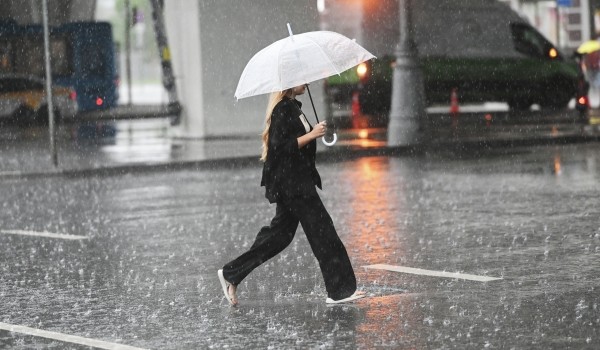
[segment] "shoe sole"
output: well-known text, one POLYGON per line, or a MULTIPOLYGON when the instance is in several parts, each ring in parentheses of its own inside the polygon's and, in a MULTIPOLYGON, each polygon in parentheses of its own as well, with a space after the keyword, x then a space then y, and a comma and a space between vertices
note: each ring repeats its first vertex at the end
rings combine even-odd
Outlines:
POLYGON ((327 304, 338 304, 350 302, 359 299, 366 297, 366 296, 367 295, 363 294, 358 295, 354 294, 346 298, 338 300, 334 300, 330 298, 327 298, 326 301, 327 304))
POLYGON ((217 274, 225 297, 229 303, 230 305, 234 305, 234 304, 230 297, 229 298, 228 289, 228 283, 224 278, 222 269, 219 269, 217 274))

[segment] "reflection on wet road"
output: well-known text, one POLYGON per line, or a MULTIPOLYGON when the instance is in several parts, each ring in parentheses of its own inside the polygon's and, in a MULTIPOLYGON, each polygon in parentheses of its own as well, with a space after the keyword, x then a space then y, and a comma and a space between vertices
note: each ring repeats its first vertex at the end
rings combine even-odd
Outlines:
MULTIPOLYGON (((455 153, 449 150, 415 157, 375 157, 318 164, 324 183, 323 199, 350 254, 361 288, 371 296, 352 305, 326 306, 324 287, 317 263, 300 228, 294 242, 284 252, 259 268, 240 286, 240 308, 229 308, 222 298, 215 271, 232 256, 248 248, 259 228, 270 221, 274 210, 263 197, 258 166, 195 171, 154 172, 93 177, 7 178, 0 180, 0 230, 10 233, 0 235, 0 322, 138 347, 157 349, 242 348, 595 348, 599 347, 600 234, 598 198, 600 194, 600 155, 595 144, 455 153), (503 280, 484 282, 361 268, 375 263, 437 271, 498 277, 503 280), (68 240, 57 237, 13 234, 17 231, 82 236, 88 239, 68 240)), ((0 347, 11 349, 78 347, 67 342, 0 330, 0 347)))

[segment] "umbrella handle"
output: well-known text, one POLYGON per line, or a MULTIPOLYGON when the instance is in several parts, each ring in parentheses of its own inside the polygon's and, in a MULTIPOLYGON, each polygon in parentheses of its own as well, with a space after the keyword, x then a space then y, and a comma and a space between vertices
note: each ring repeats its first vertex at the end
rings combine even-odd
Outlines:
MULTIPOLYGON (((318 124, 319 122, 319 120, 314 104, 310 90, 307 83, 305 85, 308 92, 311 103, 315 117, 317 121, 318 124)), ((325 140, 325 136, 323 137, 322 138, 322 142, 327 146, 333 146, 337 141, 337 135, 335 132, 331 135, 333 135, 333 140, 330 142, 329 142, 325 140)))
POLYGON ((322 141, 324 145, 329 146, 333 146, 337 141, 337 133, 333 133, 333 140, 330 142, 326 141, 325 137, 322 137, 322 141))

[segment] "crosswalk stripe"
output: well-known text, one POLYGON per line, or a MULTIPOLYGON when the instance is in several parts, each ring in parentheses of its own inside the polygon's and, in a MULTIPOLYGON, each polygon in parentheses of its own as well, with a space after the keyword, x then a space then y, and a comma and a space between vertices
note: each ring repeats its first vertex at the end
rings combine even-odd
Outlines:
POLYGON ((0 329, 13 332, 50 339, 76 344, 110 350, 144 350, 144 349, 126 345, 87 338, 55 332, 42 330, 18 325, 14 325, 0 322, 0 329))
POLYGON ((438 271, 415 268, 409 267, 388 265, 386 264, 375 264, 373 265, 362 266, 364 268, 386 270, 390 271, 421 275, 437 277, 441 277, 461 279, 477 281, 482 282, 487 282, 497 280, 501 280, 502 278, 475 275, 469 274, 459 273, 455 273, 443 271, 438 271))
POLYGON ((42 237, 62 239, 71 240, 81 240, 86 239, 89 237, 74 235, 64 234, 45 232, 28 231, 22 230, 0 230, 0 233, 5 234, 23 235, 30 236, 42 237))

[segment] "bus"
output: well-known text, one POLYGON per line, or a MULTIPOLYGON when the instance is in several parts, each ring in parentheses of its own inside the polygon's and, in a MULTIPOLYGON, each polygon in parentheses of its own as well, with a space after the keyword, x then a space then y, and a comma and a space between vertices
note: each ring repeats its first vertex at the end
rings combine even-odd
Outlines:
MULTIPOLYGON (((80 112, 105 109, 116 107, 118 102, 118 89, 119 79, 111 24, 106 22, 75 22, 50 27, 50 52, 53 84, 74 88, 78 107, 80 112)), ((20 25, 13 21, 2 21, 0 25, 0 75, 7 74, 15 74, 30 75, 43 78, 45 75, 43 31, 43 27, 37 24, 25 25, 20 25)))

